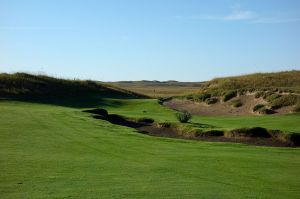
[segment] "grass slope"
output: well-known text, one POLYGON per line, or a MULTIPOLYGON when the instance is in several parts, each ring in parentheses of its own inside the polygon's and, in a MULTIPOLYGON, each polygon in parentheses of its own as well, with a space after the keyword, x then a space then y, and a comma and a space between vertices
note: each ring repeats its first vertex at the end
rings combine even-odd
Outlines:
MULTIPOLYGON (((114 125, 102 120, 95 120, 87 113, 83 113, 81 109, 41 104, 7 101, 0 101, 0 108, 0 198, 131 198, 273 198, 297 198, 300 194, 300 175, 299 171, 300 163, 300 148, 279 148, 250 146, 239 144, 202 142, 152 137, 140 134, 129 128, 114 125)), ((129 100, 113 101, 107 100, 105 104, 115 104, 108 110, 131 116, 151 115, 161 121, 171 118, 173 111, 160 106, 154 100, 129 100)), ((195 121, 215 122, 220 124, 224 118, 217 119, 206 117, 195 117, 195 121)), ((238 123, 236 119, 226 118, 234 124, 238 123)), ((288 129, 290 124, 282 127, 288 129)), ((277 123, 282 118, 278 116, 277 123)))
POLYGON ((299 112, 300 98, 300 71, 293 70, 295 71, 278 72, 274 73, 259 73, 240 76, 230 77, 216 78, 210 81, 204 83, 200 86, 198 91, 184 96, 177 96, 178 99, 186 99, 197 102, 204 102, 211 105, 207 110, 216 114, 224 115, 228 109, 225 105, 218 107, 222 101, 225 102, 232 100, 232 101, 228 103, 235 107, 241 107, 241 109, 237 109, 238 114, 253 114, 248 108, 243 105, 241 98, 244 98, 244 102, 251 104, 251 109, 253 109, 256 104, 258 99, 266 103, 264 108, 255 113, 259 112, 262 114, 280 113, 299 112), (247 100, 242 96, 248 96, 252 95, 256 98, 247 100), (223 111, 214 110, 214 105, 216 102, 218 109, 223 111), (283 107, 287 109, 277 111, 283 107))
POLYGON ((66 99, 65 105, 70 104, 74 103, 76 100, 82 102, 80 101, 88 100, 92 101, 96 99, 96 101, 105 97, 126 99, 135 98, 146 98, 139 94, 121 89, 116 87, 112 87, 107 85, 102 84, 98 82, 87 80, 69 80, 56 78, 43 75, 35 75, 23 73, 8 74, 4 73, 0 73, 0 98, 10 98, 29 101, 34 100, 42 100, 50 102, 52 100, 54 103, 66 99))
POLYGON ((290 71, 270 73, 260 73, 238 76, 232 77, 216 78, 208 82, 203 86, 212 87, 217 87, 220 89, 226 90, 247 89, 279 88, 295 90, 296 91, 300 91, 300 71, 293 70, 295 71, 290 71))

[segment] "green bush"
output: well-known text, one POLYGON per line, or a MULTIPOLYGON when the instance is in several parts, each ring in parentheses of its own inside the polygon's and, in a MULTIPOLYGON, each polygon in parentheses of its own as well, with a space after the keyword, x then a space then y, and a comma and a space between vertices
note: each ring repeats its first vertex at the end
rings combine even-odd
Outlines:
POLYGON ((184 112, 180 112, 176 113, 176 118, 177 118, 179 122, 183 123, 187 123, 192 117, 192 115, 187 111, 182 111, 184 112))
POLYGON ((225 102, 237 96, 237 91, 230 91, 228 92, 224 95, 223 100, 225 102))
POLYGON ((256 92, 254 96, 256 97, 254 98, 259 98, 264 96, 264 92, 263 91, 259 91, 257 92, 256 92))
MULTIPOLYGON (((272 95, 274 95, 274 92, 271 91, 267 91, 262 94, 263 99, 268 99, 266 98, 272 95)), ((276 95, 277 95, 277 94, 276 93, 276 95)))
POLYGON ((195 99, 194 98, 194 96, 192 95, 188 95, 187 94, 186 99, 191 100, 195 99))
POLYGON ((208 104, 214 104, 218 102, 218 98, 214 97, 212 97, 207 99, 204 101, 208 104))
POLYGON ((246 94, 248 90, 246 89, 239 89, 238 93, 240 94, 238 95, 245 95, 246 94))
POLYGON ((236 100, 232 100, 230 103, 232 106, 238 108, 236 107, 241 107, 243 104, 240 99, 234 99, 236 100))
POLYGON ((288 94, 290 95, 282 95, 281 97, 274 99, 271 103, 271 107, 272 109, 276 109, 287 106, 291 106, 296 104, 300 102, 300 98, 299 96, 288 94))
POLYGON ((300 103, 296 104, 297 105, 293 108, 293 112, 300 112, 300 103))
POLYGON ((265 97, 265 98, 268 102, 272 103, 273 101, 281 97, 283 95, 277 94, 272 94, 265 97))
POLYGON ((207 99, 211 97, 211 94, 207 93, 200 93, 202 94, 198 94, 194 96, 196 101, 200 101, 203 102, 207 99))
POLYGON ((253 112, 255 112, 265 107, 266 106, 262 104, 258 104, 253 107, 253 112))

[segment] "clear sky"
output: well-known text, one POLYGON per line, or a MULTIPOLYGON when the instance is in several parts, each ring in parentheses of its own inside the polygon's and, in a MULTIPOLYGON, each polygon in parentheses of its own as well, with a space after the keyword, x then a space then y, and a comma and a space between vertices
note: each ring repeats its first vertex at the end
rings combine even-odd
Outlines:
POLYGON ((90 79, 107 81, 124 80, 166 80, 199 81, 210 79, 214 77, 259 72, 288 70, 295 69, 300 70, 300 0, 163 0, 68 0, 0 0, 0 72, 14 72, 21 71, 25 72, 44 73, 60 77, 90 79))

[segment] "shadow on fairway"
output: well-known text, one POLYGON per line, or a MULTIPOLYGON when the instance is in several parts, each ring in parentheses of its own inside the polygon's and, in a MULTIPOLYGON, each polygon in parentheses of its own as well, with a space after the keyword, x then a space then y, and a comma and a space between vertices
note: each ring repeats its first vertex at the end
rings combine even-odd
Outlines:
POLYGON ((95 81, 85 80, 70 80, 62 79, 41 75, 35 75, 23 73, 9 74, 2 73, 4 74, 0 74, 0 100, 11 100, 36 103, 47 104, 77 108, 90 108, 98 106, 120 106, 122 102, 117 102, 118 99, 138 99, 147 98, 147 97, 139 94, 95 81), (117 100, 105 100, 108 98, 117 100))
POLYGON ((125 99, 137 99, 135 98, 105 98, 99 97, 93 96, 95 97, 66 97, 50 98, 46 99, 40 98, 41 99, 35 98, 4 98, 0 99, 0 102, 9 100, 12 101, 16 101, 32 103, 44 104, 60 106, 75 108, 92 108, 100 106, 105 107, 117 107, 122 106, 123 102, 120 100, 125 99))

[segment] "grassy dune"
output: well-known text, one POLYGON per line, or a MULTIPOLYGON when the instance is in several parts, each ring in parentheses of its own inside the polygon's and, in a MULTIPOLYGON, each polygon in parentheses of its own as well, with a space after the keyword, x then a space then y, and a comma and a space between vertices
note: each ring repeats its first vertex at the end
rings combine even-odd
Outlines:
MULTIPOLYGON (((211 108, 210 112, 215 112, 218 116, 218 111, 213 109, 215 103, 222 102, 229 102, 230 105, 236 108, 241 107, 238 114, 253 114, 252 110, 258 103, 262 103, 265 105, 259 109, 256 109, 256 113, 265 114, 269 114, 278 113, 278 108, 287 107, 282 113, 299 112, 300 100, 300 71, 285 71, 287 72, 265 73, 261 73, 230 77, 216 78, 210 81, 204 83, 200 86, 198 91, 184 96, 176 96, 180 99, 186 99, 197 102, 204 102, 210 106, 211 108), (251 109, 247 108, 243 109, 243 103, 241 98, 244 98, 244 102, 246 101, 252 106, 251 109), (244 97, 252 94, 255 99, 248 100, 244 97), (261 102, 256 102, 258 98, 261 102)), ((224 106, 218 110, 223 110, 219 115, 226 113, 226 106, 224 106)))
POLYGON ((300 71, 293 71, 280 72, 270 73, 260 73, 238 76, 232 77, 216 78, 206 83, 204 87, 208 86, 209 87, 217 87, 221 89, 227 90, 242 89, 253 89, 280 88, 289 90, 300 91, 300 71))
POLYGON ((145 96, 116 87, 114 87, 94 81, 88 80, 71 80, 56 78, 48 76, 42 75, 35 75, 24 73, 16 73, 12 74, 0 73, 0 98, 7 97, 5 98, 28 99, 28 100, 35 99, 56 99, 67 98, 69 102, 69 100, 75 97, 78 99, 84 99, 96 97, 101 98, 107 97, 114 98, 144 98, 145 96))
MULTIPOLYGON (((0 180, 0 198, 130 198, 293 198, 297 198, 300 193, 299 169, 300 165, 300 152, 298 148, 279 148, 250 146, 239 144, 202 142, 152 137, 140 134, 130 128, 114 125, 102 120, 95 120, 87 113, 82 113, 82 109, 51 105, 8 101, 0 101, 0 108, 0 159, 0 180)), ((172 111, 158 105, 151 100, 145 102, 133 100, 127 101, 123 100, 109 110, 131 116, 141 116, 144 110, 157 119, 164 120, 172 111)))

